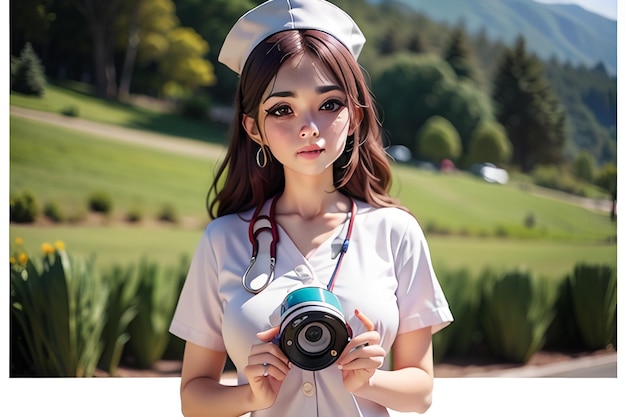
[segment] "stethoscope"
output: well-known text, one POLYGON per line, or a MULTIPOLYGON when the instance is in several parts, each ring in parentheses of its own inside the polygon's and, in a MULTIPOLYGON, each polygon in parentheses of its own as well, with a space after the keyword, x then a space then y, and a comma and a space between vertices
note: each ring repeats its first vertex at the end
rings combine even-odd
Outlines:
MULTIPOLYGON (((242 277, 242 286, 250 293, 257 294, 264 290, 273 280, 275 271, 277 247, 279 236, 275 213, 278 196, 273 199, 268 215, 261 215, 262 204, 256 208, 249 225, 248 232, 249 239, 252 245, 252 253, 249 265, 242 277), (269 260, 266 272, 259 269, 263 267, 256 264, 260 257, 259 252, 259 238, 262 233, 269 233, 271 237, 269 248, 269 260)), ((351 210, 349 218, 348 229, 339 252, 337 263, 327 286, 328 291, 333 291, 335 280, 342 264, 344 256, 348 249, 350 239, 357 210, 355 201, 351 199, 351 210)))

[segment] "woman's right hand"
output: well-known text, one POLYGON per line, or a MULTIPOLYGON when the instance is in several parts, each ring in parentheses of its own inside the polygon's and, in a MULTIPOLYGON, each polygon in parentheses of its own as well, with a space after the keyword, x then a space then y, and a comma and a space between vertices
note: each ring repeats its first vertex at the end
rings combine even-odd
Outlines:
POLYGON ((244 371, 249 383, 253 397, 252 401, 259 409, 263 409, 271 407, 275 401, 283 381, 290 369, 291 365, 288 359, 276 344, 271 342, 278 334, 280 330, 279 326, 259 333, 256 335, 263 343, 252 346, 248 360, 248 364, 245 368, 244 371))

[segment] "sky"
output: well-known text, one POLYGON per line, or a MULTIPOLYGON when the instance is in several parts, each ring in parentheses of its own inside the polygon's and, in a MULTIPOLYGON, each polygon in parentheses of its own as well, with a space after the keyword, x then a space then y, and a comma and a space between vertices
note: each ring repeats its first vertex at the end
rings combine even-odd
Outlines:
POLYGON ((595 13, 609 18, 617 21, 617 0, 535 0, 536 2, 545 3, 576 4, 590 11, 595 13))

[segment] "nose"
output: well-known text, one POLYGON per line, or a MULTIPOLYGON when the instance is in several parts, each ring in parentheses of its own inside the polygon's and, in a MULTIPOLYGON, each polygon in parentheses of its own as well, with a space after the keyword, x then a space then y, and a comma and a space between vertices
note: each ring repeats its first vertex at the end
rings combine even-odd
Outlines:
POLYGON ((319 135, 319 130, 316 124, 311 120, 307 120, 303 126, 301 127, 300 132, 299 134, 302 139, 309 137, 318 137, 319 135))

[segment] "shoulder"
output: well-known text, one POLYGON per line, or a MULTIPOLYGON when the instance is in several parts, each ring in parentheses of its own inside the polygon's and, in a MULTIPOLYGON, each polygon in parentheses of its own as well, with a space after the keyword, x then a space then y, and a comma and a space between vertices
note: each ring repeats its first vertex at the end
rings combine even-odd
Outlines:
POLYGON ((419 226, 416 218, 410 213, 400 208, 392 207, 374 207, 363 201, 356 201, 357 207, 357 217, 361 218, 363 222, 370 226, 374 226, 375 225, 406 229, 408 227, 412 227, 419 226))
POLYGON ((252 215, 252 210, 246 212, 230 214, 216 218, 209 222, 205 228, 203 235, 203 240, 215 243, 219 242, 237 240, 243 239, 248 240, 247 231, 250 219, 252 215))

